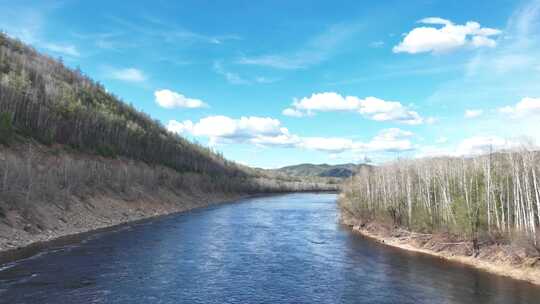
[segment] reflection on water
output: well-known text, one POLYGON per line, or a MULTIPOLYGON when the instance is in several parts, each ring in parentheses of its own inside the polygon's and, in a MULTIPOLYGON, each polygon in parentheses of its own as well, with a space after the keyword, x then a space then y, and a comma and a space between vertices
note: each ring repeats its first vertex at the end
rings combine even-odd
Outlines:
POLYGON ((39 256, 0 266, 0 303, 416 303, 539 303, 540 289, 529 284, 495 276, 433 258, 389 248, 355 235, 337 223, 336 196, 331 194, 292 194, 287 195, 249 199, 242 202, 203 209, 131 226, 121 231, 102 233, 95 237, 89 237, 79 244, 55 249, 39 256))

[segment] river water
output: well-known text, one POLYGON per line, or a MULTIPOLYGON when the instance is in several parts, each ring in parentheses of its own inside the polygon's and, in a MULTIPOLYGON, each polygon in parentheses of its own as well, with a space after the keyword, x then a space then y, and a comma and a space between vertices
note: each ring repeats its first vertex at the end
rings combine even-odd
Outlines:
POLYGON ((115 230, 91 235, 72 245, 52 248, 32 257, 0 266, 0 303, 276 303, 536 303, 540 303, 540 288, 521 282, 492 275, 463 266, 422 255, 387 247, 352 233, 345 227, 339 225, 335 194, 289 194, 285 195, 247 199, 236 203, 220 205, 121 227, 115 230))

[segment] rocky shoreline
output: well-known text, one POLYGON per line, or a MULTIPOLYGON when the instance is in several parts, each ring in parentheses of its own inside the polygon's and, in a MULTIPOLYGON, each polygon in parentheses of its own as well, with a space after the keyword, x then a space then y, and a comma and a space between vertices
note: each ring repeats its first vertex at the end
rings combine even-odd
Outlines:
POLYGON ((494 244, 481 246, 480 251, 475 258, 472 254, 472 245, 470 242, 453 240, 444 235, 419 234, 373 222, 360 224, 351 219, 342 219, 342 223, 350 228, 354 232, 385 245, 409 251, 428 255, 470 266, 490 273, 528 282, 536 285, 540 285, 540 257, 531 256, 526 253, 523 248, 517 248, 510 245, 494 244))

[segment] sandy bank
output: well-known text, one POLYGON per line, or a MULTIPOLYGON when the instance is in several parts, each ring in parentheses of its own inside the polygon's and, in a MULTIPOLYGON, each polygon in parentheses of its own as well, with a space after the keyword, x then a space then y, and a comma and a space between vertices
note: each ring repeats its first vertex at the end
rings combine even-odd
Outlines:
POLYGON ((343 223, 349 226, 353 231, 383 244, 397 248, 438 257, 446 260, 461 263, 485 271, 495 274, 529 282, 533 284, 540 285, 540 258, 536 257, 530 257, 514 249, 510 248, 510 245, 490 245, 482 246, 477 257, 473 257, 469 249, 471 245, 467 242, 449 242, 437 236, 425 234, 416 234, 405 231, 401 229, 390 229, 374 223, 362 224, 364 225, 354 224, 350 221, 343 221, 343 223))

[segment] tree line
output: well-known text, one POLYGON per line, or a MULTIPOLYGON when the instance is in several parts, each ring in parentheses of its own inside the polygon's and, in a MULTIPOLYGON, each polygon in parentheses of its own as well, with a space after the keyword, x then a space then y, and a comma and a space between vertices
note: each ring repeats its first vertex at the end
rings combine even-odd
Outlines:
POLYGON ((457 234, 472 240, 476 249, 479 236, 500 237, 525 236, 536 245, 539 241, 540 209, 540 153, 523 147, 520 151, 505 151, 469 158, 444 157, 427 159, 407 160, 399 160, 380 166, 362 168, 343 188, 342 208, 362 221, 381 220, 390 220, 394 225, 406 227, 412 231, 432 232, 443 231, 457 234))

